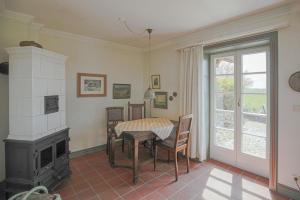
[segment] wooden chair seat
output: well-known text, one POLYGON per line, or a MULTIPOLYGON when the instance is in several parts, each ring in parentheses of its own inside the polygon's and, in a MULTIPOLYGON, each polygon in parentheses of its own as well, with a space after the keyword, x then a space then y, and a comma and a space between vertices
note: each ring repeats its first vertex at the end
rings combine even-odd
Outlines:
MULTIPOLYGON (((175 138, 174 140, 171 138, 167 138, 167 139, 160 141, 158 141, 157 145, 159 145, 159 146, 173 149, 175 145, 175 138)), ((178 142, 178 146, 181 146, 186 144, 184 142, 180 142, 179 144, 178 142)))
POLYGON ((164 140, 160 140, 156 141, 156 145, 158 145, 162 147, 163 149, 164 145, 166 147, 173 148, 175 147, 176 137, 178 127, 179 123, 176 121, 172 121, 172 122, 174 125, 174 127, 169 137, 164 140))

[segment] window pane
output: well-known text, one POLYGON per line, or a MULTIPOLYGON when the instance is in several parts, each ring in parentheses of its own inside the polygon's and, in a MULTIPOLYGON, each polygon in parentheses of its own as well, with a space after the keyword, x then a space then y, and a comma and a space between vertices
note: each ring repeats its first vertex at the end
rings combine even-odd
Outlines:
POLYGON ((243 93, 266 93, 266 74, 253 74, 251 75, 243 75, 243 93))
POLYGON ((227 148, 233 150, 234 148, 234 132, 233 130, 229 130, 216 128, 215 141, 216 145, 222 147, 227 148))
POLYGON ((263 137, 267 137, 266 133, 267 129, 267 117, 266 115, 262 115, 252 114, 243 113, 242 116, 242 123, 243 132, 245 133, 249 133, 250 135, 254 135, 263 137))
POLYGON ((217 109, 226 110, 234 110, 234 93, 216 93, 216 107, 217 109))
POLYGON ((228 75, 224 76, 216 76, 216 91, 219 92, 233 92, 234 90, 234 76, 232 75, 228 75))
POLYGON ((266 158, 266 139, 264 138, 254 136, 250 135, 243 134, 242 139, 242 152, 248 154, 252 155, 257 157, 266 158))
POLYGON ((216 110, 215 115, 216 113, 216 127, 226 128, 230 129, 234 129, 234 112, 232 111, 222 111, 216 110))
POLYGON ((260 52, 262 53, 257 53, 253 54, 243 55, 242 58, 243 73, 260 72, 266 72, 266 52, 260 52))
POLYGON ((234 57, 232 56, 228 56, 230 57, 217 58, 216 57, 215 62, 216 70, 215 68, 216 74, 233 74, 234 72, 234 57))
POLYGON ((265 94, 243 94, 242 97, 242 111, 245 112, 253 113, 266 114, 267 112, 267 98, 265 94))

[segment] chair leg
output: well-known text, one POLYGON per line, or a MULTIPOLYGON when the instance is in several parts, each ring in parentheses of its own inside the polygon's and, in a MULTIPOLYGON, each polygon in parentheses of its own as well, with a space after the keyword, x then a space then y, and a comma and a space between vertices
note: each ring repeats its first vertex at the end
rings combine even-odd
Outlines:
POLYGON ((187 169, 187 173, 189 173, 189 164, 190 166, 189 161, 189 152, 187 147, 186 149, 186 153, 185 151, 186 159, 187 169))
POLYGON ((154 172, 156 170, 157 156, 157 148, 156 144, 152 144, 154 145, 154 172))
POLYGON ((168 163, 170 163, 170 150, 168 150, 168 163))
POLYGON ((175 181, 178 181, 178 168, 177 155, 177 151, 175 150, 174 160, 175 162, 175 181))
POLYGON ((123 135, 122 140, 122 151, 124 154, 125 142, 125 137, 123 135))

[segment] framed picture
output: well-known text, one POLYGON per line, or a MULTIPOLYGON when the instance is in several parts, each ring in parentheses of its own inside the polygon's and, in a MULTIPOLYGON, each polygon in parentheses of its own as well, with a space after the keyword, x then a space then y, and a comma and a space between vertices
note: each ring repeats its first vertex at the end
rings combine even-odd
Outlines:
POLYGON ((107 76, 102 74, 96 74, 82 73, 78 73, 77 76, 77 96, 80 97, 103 97, 107 96, 107 76))
POLYGON ((168 93, 166 92, 155 92, 154 107, 155 108, 168 109, 168 93))
POLYGON ((160 75, 152 75, 151 77, 152 89, 160 89, 161 88, 160 81, 160 75))
POLYGON ((113 84, 113 99, 130 99, 131 95, 131 85, 129 84, 113 84))

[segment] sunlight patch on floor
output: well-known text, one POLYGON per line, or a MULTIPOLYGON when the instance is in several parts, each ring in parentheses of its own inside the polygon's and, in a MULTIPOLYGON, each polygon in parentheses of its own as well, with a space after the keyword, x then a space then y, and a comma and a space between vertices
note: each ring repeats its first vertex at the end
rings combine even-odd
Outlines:
POLYGON ((207 187, 211 188, 226 196, 230 197, 232 193, 232 185, 228 184, 229 183, 224 182, 212 177, 209 177, 206 186, 207 184, 207 187))
POLYGON ((203 190, 198 196, 202 199, 209 200, 227 200, 232 199, 255 200, 268 200, 272 199, 271 193, 268 187, 262 185, 255 182, 255 180, 250 180, 239 175, 217 168, 213 168, 210 173, 208 177, 203 190))
POLYGON ((253 194, 251 194, 248 192, 243 191, 242 194, 242 199, 245 200, 265 200, 269 198, 267 198, 259 197, 253 194))
POLYGON ((223 179, 222 180, 227 182, 228 183, 232 184, 233 176, 232 174, 223 170, 219 170, 221 169, 214 168, 211 172, 210 175, 219 179, 223 179))
POLYGON ((212 190, 208 188, 205 188, 203 192, 202 197, 207 200, 213 200, 211 199, 218 200, 227 200, 231 199, 229 197, 225 197, 212 190))

